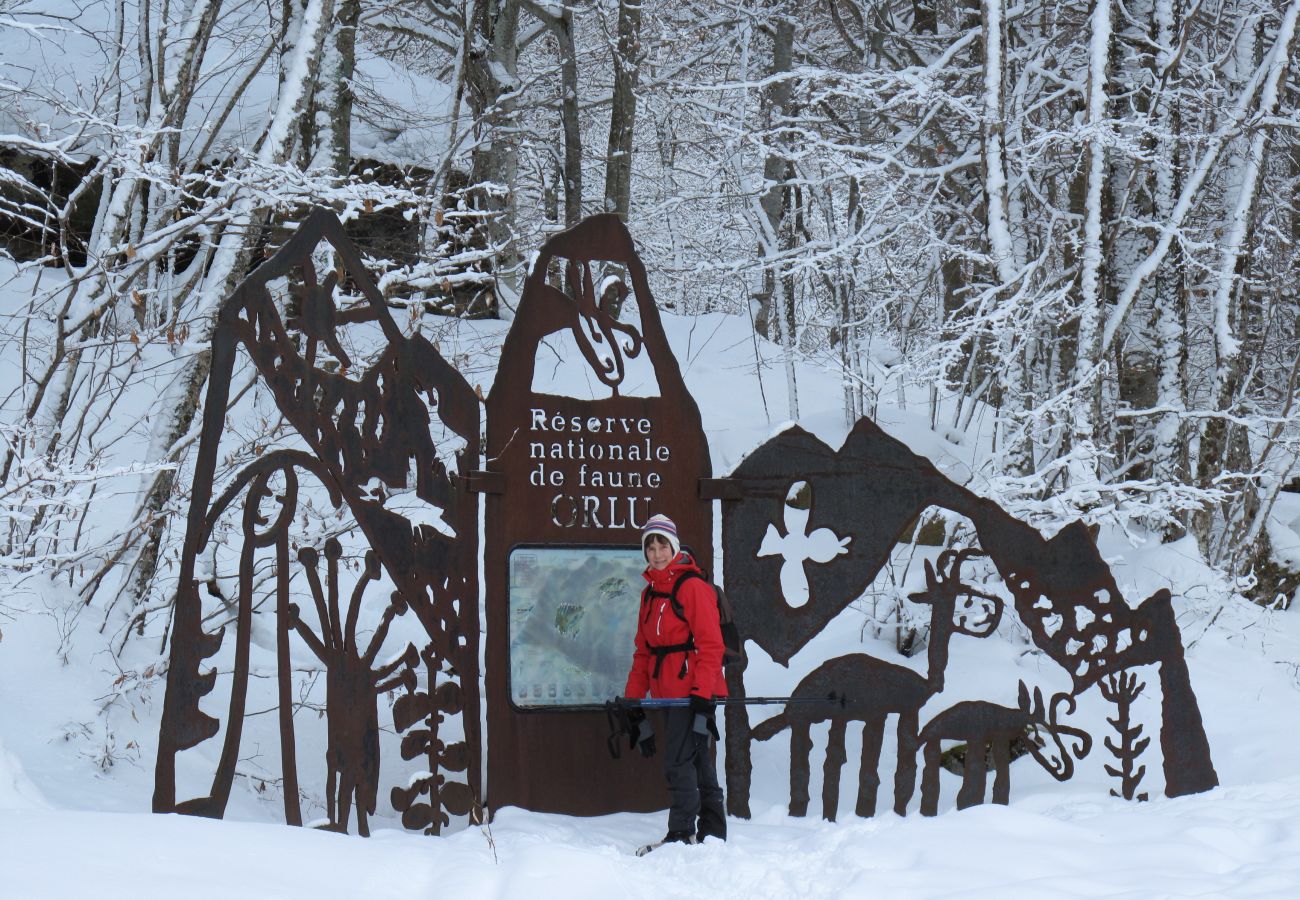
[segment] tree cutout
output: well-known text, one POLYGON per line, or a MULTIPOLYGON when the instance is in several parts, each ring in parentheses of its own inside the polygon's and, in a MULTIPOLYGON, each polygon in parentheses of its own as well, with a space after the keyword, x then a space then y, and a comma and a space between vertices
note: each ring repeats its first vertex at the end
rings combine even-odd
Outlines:
POLYGON ((1150 738, 1140 738, 1144 727, 1140 724, 1132 725, 1131 720, 1132 705, 1145 688, 1145 682, 1139 682, 1136 673, 1124 672, 1109 677, 1102 682, 1099 689, 1104 699, 1116 705, 1116 717, 1106 719, 1116 731, 1120 739, 1118 746, 1108 735, 1104 740, 1105 746, 1119 762, 1119 768, 1108 764, 1104 767, 1107 773, 1120 780, 1120 790, 1111 789, 1110 795, 1128 800, 1146 801, 1149 797, 1146 792, 1138 794, 1137 789, 1146 771, 1145 765, 1135 767, 1136 761, 1150 743, 1150 738))
POLYGON ((805 498, 811 493, 807 482, 797 482, 789 489, 784 506, 784 535, 779 531, 775 523, 770 523, 756 555, 760 557, 780 554, 784 560, 780 574, 782 594, 787 605, 793 608, 805 605, 809 598, 808 578, 805 569, 805 562, 825 564, 846 553, 852 536, 838 536, 831 528, 823 527, 808 531, 811 503, 805 498))
POLYGON ((340 616, 338 566, 343 549, 333 537, 325 543, 328 598, 317 571, 319 555, 313 547, 299 550, 299 560, 304 566, 321 629, 318 636, 302 621, 297 604, 289 604, 290 624, 326 668, 327 762, 326 798, 329 829, 346 833, 350 809, 355 801, 359 834, 369 836, 367 817, 375 813, 380 764, 378 696, 401 686, 413 692, 419 655, 409 642, 404 652, 385 665, 373 669, 374 661, 385 639, 394 616, 405 614, 408 605, 394 592, 364 653, 359 651, 355 634, 365 588, 382 574, 373 550, 366 553, 364 570, 350 598, 345 619, 340 616))
MULTIPOLYGON (((154 810, 223 817, 239 758, 249 677, 256 552, 273 549, 278 706, 286 823, 300 824, 289 636, 295 631, 327 667, 327 783, 331 827, 344 828, 355 804, 362 832, 375 809, 379 761, 376 695, 399 684, 415 688, 414 668, 423 662, 428 682, 456 679, 467 710, 478 710, 477 504, 461 479, 479 460, 479 399, 465 380, 421 334, 406 335, 393 320, 381 293, 333 213, 315 209, 276 253, 247 277, 223 305, 212 345, 212 362, 180 568, 153 797, 154 810), (223 514, 242 499, 244 514, 231 693, 219 761, 207 795, 177 801, 176 754, 216 736, 222 723, 199 708, 200 699, 213 690, 217 673, 199 666, 219 650, 225 633, 205 633, 196 565, 223 514), (328 591, 321 587, 314 550, 299 555, 312 587, 320 633, 308 628, 291 599, 289 548, 298 499, 298 473, 311 473, 340 513, 345 507, 369 548, 364 575, 345 614, 337 607, 337 543, 326 543, 328 591), (218 461, 238 352, 243 352, 305 449, 270 450, 230 478, 215 500, 218 461), (363 589, 383 571, 397 589, 365 651, 355 644, 363 589), (410 610, 429 639, 419 654, 409 645, 394 662, 374 667, 392 618, 410 610), (338 329, 363 324, 386 341, 367 368, 350 374, 338 329), (294 313, 283 320, 269 286, 288 278, 294 313), (322 248, 338 257, 339 267, 318 283, 313 262, 322 248), (333 293, 345 281, 362 299, 340 310, 333 293), (318 365, 321 344, 341 365, 318 365), (281 508, 263 515, 262 503, 281 508)), ((428 776, 441 780, 440 770, 462 772, 465 782, 442 793, 453 800, 423 820, 435 834, 448 813, 469 808, 458 797, 480 797, 480 726, 477 714, 462 717, 465 764, 450 770, 435 740, 429 741, 428 776)))

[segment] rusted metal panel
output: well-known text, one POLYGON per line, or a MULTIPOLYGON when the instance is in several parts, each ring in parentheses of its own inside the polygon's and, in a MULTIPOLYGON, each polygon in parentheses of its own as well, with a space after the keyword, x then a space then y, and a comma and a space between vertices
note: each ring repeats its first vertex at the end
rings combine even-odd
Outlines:
POLYGON ((464 481, 467 490, 472 493, 495 494, 503 493, 505 489, 505 479, 502 473, 483 470, 476 470, 465 474, 464 481))
POLYGON ((731 478, 717 478, 713 479, 701 479, 699 485, 699 497, 703 500, 738 500, 744 498, 744 486, 742 482, 731 478))
MULTIPOLYGON (((1168 796, 1207 790, 1218 782, 1191 686, 1169 592, 1161 590, 1134 609, 1126 603, 1087 529, 1076 521, 1047 539, 991 502, 948 480, 928 461, 863 418, 838 452, 798 427, 791 427, 747 456, 727 480, 740 483, 740 498, 723 501, 723 539, 727 588, 741 633, 784 665, 867 587, 887 563, 891 550, 926 507, 942 507, 970 519, 983 552, 991 558, 1032 641, 1069 674, 1074 688, 1046 705, 1022 684, 1020 709, 973 702, 939 713, 922 729, 918 711, 942 689, 949 637, 962 631, 953 615, 968 623, 982 605, 1002 602, 961 583, 959 566, 973 551, 942 554, 938 573, 928 571, 929 589, 909 599, 931 605, 927 676, 865 654, 851 654, 820 665, 799 683, 795 696, 849 696, 848 709, 796 705, 752 728, 745 708, 727 709, 728 804, 734 815, 748 811, 749 741, 791 730, 791 812, 806 812, 811 723, 831 721, 822 812, 835 817, 844 734, 849 722, 862 723, 864 751, 857 812, 873 815, 884 715, 898 713, 898 766, 894 778, 894 809, 903 815, 915 787, 917 751, 927 753, 927 779, 938 779, 930 758, 941 740, 960 735, 981 749, 967 755, 966 781, 959 806, 983 800, 986 750, 996 764, 995 800, 1006 801, 1006 752, 1032 725, 1058 741, 1059 753, 1040 759, 1055 777, 1069 777, 1074 759, 1089 751, 1091 738, 1057 718, 1060 710, 1072 711, 1075 696, 1126 669, 1155 662, 1160 665, 1162 704, 1161 742, 1168 796), (1068 753, 1062 736, 1072 738, 1068 753)), ((928 812, 938 803, 935 780, 922 804, 928 812)), ((1131 770, 1124 790, 1134 790, 1131 770)))
POLYGON ((376 808, 379 769, 378 694, 401 687, 405 711, 420 707, 420 716, 404 715, 404 756, 424 756, 430 775, 392 793, 406 826, 435 833, 450 819, 480 807, 478 691, 477 520, 476 501, 446 464, 466 473, 478 462, 478 399, 465 381, 422 336, 403 334, 334 214, 316 209, 283 247, 240 284, 222 309, 213 342, 213 359, 183 551, 155 778, 154 809, 221 817, 226 807, 239 755, 249 671, 254 557, 259 549, 274 550, 277 671, 286 822, 301 824, 289 661, 290 635, 295 633, 326 667, 328 746, 326 759, 313 762, 325 770, 329 827, 345 831, 353 808, 362 834, 376 808), (176 754, 216 735, 220 722, 199 710, 198 701, 213 689, 215 672, 198 670, 221 646, 224 634, 203 631, 195 565, 223 511, 242 504, 243 521, 236 623, 235 666, 221 754, 209 794, 178 802, 175 778, 176 754), (338 604, 338 542, 325 543, 326 580, 318 573, 319 553, 308 547, 297 554, 310 588, 315 616, 305 616, 290 595, 290 547, 300 473, 318 481, 335 507, 347 506, 369 546, 365 571, 345 608, 338 604), (269 452, 231 478, 213 501, 217 460, 237 350, 247 352, 280 411, 310 449, 269 452), (388 342, 371 367, 359 373, 338 339, 337 329, 352 323, 374 323, 388 342), (358 648, 356 630, 365 588, 383 570, 397 587, 364 651, 358 648), (411 611, 429 638, 422 651, 410 646, 387 665, 375 666, 392 619, 411 611), (408 489, 438 514, 447 531, 413 523, 383 504, 389 490, 408 489), (288 277, 297 313, 283 321, 267 284, 288 277), (441 721, 465 708, 464 741, 448 747, 437 737, 441 721), (313 256, 324 241, 340 266, 318 283, 313 256), (431 698, 416 689, 415 668, 423 662, 429 686, 454 678, 454 699, 441 684, 431 698), (339 310, 334 291, 345 277, 365 301, 339 310), (431 437, 435 421, 456 448, 439 448, 431 437), (463 782, 446 780, 443 771, 462 773, 463 782), (333 357, 328 366, 317 364, 323 354, 333 357))
MULTIPOLYGON (((667 797, 658 759, 610 759, 605 747, 607 724, 602 710, 519 710, 511 705, 509 686, 508 560, 512 548, 529 543, 638 547, 640 526, 651 514, 664 513, 675 519, 686 543, 694 545, 705 568, 711 565, 712 506, 699 498, 698 481, 711 475, 709 455, 698 408, 689 394, 665 336, 643 267, 624 224, 614 215, 596 215, 547 240, 532 266, 487 404, 487 469, 505 479, 503 492, 486 494, 485 574, 487 614, 486 690, 490 741, 488 752, 488 801, 492 810, 511 805, 536 810, 583 815, 665 808, 667 797), (565 342, 570 362, 585 368, 592 397, 580 399, 534 389, 542 340, 565 342), (629 396, 628 367, 648 360, 657 386, 652 396, 629 396), (623 302, 634 302, 640 319, 634 327, 611 314, 623 302)), ((626 616, 634 622, 637 602, 631 600, 626 616)), ((629 666, 633 649, 630 639, 624 650, 629 666)))
POLYGON ((884 565, 900 536, 927 506, 942 503, 957 488, 928 463, 865 419, 858 422, 838 454, 804 429, 793 426, 753 451, 733 472, 730 479, 743 484, 743 500, 724 502, 723 542, 727 589, 747 637, 783 665, 869 585, 884 565), (782 543, 792 534, 803 537, 825 527, 838 537, 853 537, 833 559, 816 561, 786 559, 782 543), (790 568, 806 583, 806 603, 788 602, 781 591, 783 569, 790 568), (804 484, 806 512, 786 503, 788 495, 804 484))
MULTIPOLYGON (((637 548, 640 525, 654 512, 670 515, 704 567, 711 568, 712 500, 722 500, 726 588, 742 635, 784 665, 870 585, 925 508, 940 507, 969 519, 980 547, 945 551, 926 566, 927 588, 908 597, 931 610, 925 674, 860 652, 817 665, 793 690, 796 700, 838 695, 840 704, 794 703, 752 728, 746 706, 727 706, 728 810, 748 816, 751 742, 791 733, 790 812, 807 812, 812 724, 830 723, 821 812, 835 818, 847 728, 863 728, 857 814, 874 815, 886 715, 898 716, 892 807, 902 815, 914 794, 921 755, 921 812, 937 809, 941 740, 966 742, 958 807, 984 801, 991 765, 994 803, 1009 798, 1009 761, 1021 747, 1061 780, 1091 748, 1091 737, 1066 722, 1078 695, 1096 685, 1116 709, 1120 743, 1108 742, 1124 797, 1137 797, 1143 741, 1128 712, 1142 687, 1130 669, 1158 664, 1166 794, 1177 796, 1217 785, 1168 590, 1159 591, 1134 608, 1125 601, 1085 526, 1073 522, 1049 538, 961 486, 867 419, 859 420, 838 452, 796 426, 751 453, 729 477, 713 479, 702 422, 665 337, 641 262, 620 219, 597 215, 546 242, 530 271, 487 406, 487 468, 478 469, 478 398, 423 337, 402 335, 334 216, 320 211, 237 289, 220 316, 183 553, 155 785, 154 809, 221 816, 238 760, 249 671, 254 561, 259 551, 275 554, 277 671, 286 821, 300 823, 288 660, 294 634, 326 667, 329 720, 326 789, 330 827, 346 829, 353 810, 362 833, 378 799, 378 694, 404 688, 392 711, 405 759, 424 758, 430 775, 391 793, 406 826, 436 833, 454 815, 481 814, 476 493, 485 495, 486 690, 490 805, 583 815, 664 808, 667 799, 658 761, 605 753, 604 697, 558 698, 546 708, 511 698, 511 552, 538 547, 637 548), (195 561, 226 511, 243 514, 233 679, 222 750, 208 795, 176 801, 175 754, 215 737, 222 723, 198 709, 216 675, 199 667, 220 648, 224 635, 203 630, 195 561), (965 700, 920 721, 921 710, 942 691, 953 637, 984 638, 1013 611, 1038 647, 1069 674, 1072 688, 1047 700, 1021 682, 1017 708, 965 700), (246 352, 309 450, 272 450, 229 479, 213 500, 216 464, 236 352, 246 352), (363 575, 345 606, 339 605, 338 542, 316 549, 298 551, 314 615, 289 597, 291 530, 302 476, 319 481, 335 507, 348 506, 370 548, 363 575), (336 331, 350 322, 378 322, 389 344, 369 371, 356 374, 336 331), (412 472, 416 496, 438 511, 449 531, 412 523, 384 506, 377 485, 404 489, 412 472), (357 616, 366 588, 382 571, 397 585, 364 652, 357 647, 357 616), (429 641, 375 666, 391 621, 409 610, 421 621, 429 641), (593 395, 580 398, 547 388, 537 357, 543 346, 554 360, 578 364, 593 395), (1010 605, 962 580, 962 565, 975 555, 988 555, 1004 583, 1010 605), (297 302, 296 316, 282 323, 266 283, 288 276, 297 302), (319 241, 327 239, 342 265, 318 284, 311 259, 319 241), (339 310, 332 294, 347 277, 367 302, 339 310), (462 715, 466 739, 448 746, 438 735, 441 722, 462 715), (458 443, 450 457, 431 438, 434 421, 458 443), (633 325, 618 314, 629 300, 639 315, 633 325), (655 389, 636 390, 635 364, 655 389), (415 689, 421 665, 430 689, 415 689)), ((566 638, 580 634, 584 607, 567 596, 548 597, 543 620, 566 638)), ((726 671, 732 696, 745 697, 743 664, 726 671)))

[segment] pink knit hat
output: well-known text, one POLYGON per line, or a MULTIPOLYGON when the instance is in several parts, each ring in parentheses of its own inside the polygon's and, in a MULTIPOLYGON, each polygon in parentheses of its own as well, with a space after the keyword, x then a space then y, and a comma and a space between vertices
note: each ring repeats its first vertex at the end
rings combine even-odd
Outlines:
POLYGON ((642 528, 641 537, 641 544, 644 552, 648 538, 653 535, 659 535, 667 540, 675 557, 680 551, 680 541, 675 523, 665 515, 658 514, 651 517, 642 528))

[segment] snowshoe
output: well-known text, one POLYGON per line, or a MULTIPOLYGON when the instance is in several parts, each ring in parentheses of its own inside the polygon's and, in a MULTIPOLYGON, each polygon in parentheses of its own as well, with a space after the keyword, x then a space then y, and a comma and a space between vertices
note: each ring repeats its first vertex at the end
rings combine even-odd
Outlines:
POLYGON ((662 840, 638 848, 636 852, 637 857, 642 857, 654 850, 669 843, 681 843, 691 845, 699 843, 697 837, 694 833, 687 831, 670 831, 662 840))

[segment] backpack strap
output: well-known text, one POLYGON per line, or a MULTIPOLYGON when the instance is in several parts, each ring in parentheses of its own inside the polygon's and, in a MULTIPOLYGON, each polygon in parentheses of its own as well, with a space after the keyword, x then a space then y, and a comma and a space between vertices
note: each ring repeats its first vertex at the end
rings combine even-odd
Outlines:
MULTIPOLYGON (((673 585, 670 593, 656 591, 648 585, 643 592, 642 603, 646 610, 643 616, 643 621, 647 621, 650 613, 648 602, 651 597, 665 597, 669 599, 672 612, 683 622, 689 624, 684 612, 684 608, 678 599, 678 593, 683 582, 691 578, 703 578, 698 572, 688 571, 682 574, 673 585)), ((671 653, 684 652, 688 654, 696 650, 693 634, 688 634, 687 640, 678 644, 659 646, 647 645, 648 649, 656 657, 652 677, 658 678, 661 671, 663 659, 671 653)), ((678 678, 685 678, 688 670, 688 658, 684 656, 678 678)))
POLYGON ((690 579, 708 580, 701 573, 688 570, 681 575, 674 584, 669 595, 672 609, 674 613, 680 620, 689 624, 684 612, 684 608, 678 598, 679 592, 683 583, 690 579))
MULTIPOLYGON (((706 582, 717 597, 720 619, 725 613, 726 621, 720 621, 724 649, 722 661, 724 668, 745 658, 740 637, 733 620, 729 604, 718 586, 709 581, 707 575, 697 571, 686 571, 677 580, 669 593, 653 590, 649 585, 643 590, 642 601, 644 612, 642 620, 647 621, 650 613, 648 602, 651 597, 669 598, 672 611, 684 623, 690 626, 678 597, 682 583, 691 578, 698 578, 706 582)), ((649 648, 657 657, 654 671, 656 678, 659 673, 663 655, 684 650, 688 652, 696 651, 693 635, 688 635, 687 642, 663 648, 649 648)), ((681 678, 685 676, 686 664, 684 659, 681 678)))

